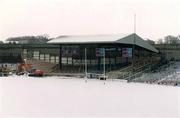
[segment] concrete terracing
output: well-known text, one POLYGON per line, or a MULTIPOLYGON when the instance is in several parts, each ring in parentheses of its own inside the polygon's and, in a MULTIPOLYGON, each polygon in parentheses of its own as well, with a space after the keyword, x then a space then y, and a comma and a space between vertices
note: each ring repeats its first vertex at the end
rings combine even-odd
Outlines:
POLYGON ((44 71, 45 73, 49 73, 55 71, 57 64, 52 63, 43 61, 41 60, 32 59, 28 59, 27 62, 28 64, 32 64, 32 67, 35 69, 39 69, 44 71))

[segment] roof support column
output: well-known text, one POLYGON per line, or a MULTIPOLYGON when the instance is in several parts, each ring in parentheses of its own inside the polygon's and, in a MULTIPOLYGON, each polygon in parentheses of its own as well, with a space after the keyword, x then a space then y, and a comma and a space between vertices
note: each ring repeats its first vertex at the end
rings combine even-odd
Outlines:
POLYGON ((62 69, 62 46, 60 44, 59 51, 59 69, 62 69))

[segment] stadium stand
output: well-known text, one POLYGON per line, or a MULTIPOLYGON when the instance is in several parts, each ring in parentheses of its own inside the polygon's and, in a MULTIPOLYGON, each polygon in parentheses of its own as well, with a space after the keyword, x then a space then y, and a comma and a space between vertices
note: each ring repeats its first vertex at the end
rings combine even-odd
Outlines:
POLYGON ((140 82, 152 84, 158 84, 169 85, 173 85, 175 86, 180 85, 180 62, 170 62, 164 65, 160 66, 154 70, 154 69, 148 72, 145 72, 142 74, 143 75, 132 80, 134 82, 140 82))

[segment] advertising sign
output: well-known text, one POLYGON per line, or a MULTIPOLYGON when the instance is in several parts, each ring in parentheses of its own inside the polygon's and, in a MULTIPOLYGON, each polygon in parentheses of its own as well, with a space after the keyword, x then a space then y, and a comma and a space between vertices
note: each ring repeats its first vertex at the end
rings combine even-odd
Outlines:
POLYGON ((122 48, 122 57, 132 57, 132 48, 122 48))
POLYGON ((103 57, 105 52, 105 49, 103 48, 96 48, 96 57, 103 57))

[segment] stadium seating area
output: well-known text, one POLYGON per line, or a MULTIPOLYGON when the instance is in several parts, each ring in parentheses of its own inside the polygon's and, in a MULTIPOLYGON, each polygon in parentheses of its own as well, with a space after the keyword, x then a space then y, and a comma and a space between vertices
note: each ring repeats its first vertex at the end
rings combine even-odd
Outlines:
POLYGON ((49 62, 46 62, 42 60, 32 59, 28 59, 26 63, 29 64, 31 64, 33 68, 42 70, 46 73, 52 72, 52 71, 56 70, 56 68, 57 64, 49 62))
POLYGON ((151 66, 157 63, 158 62, 151 62, 147 60, 149 59, 145 60, 145 59, 142 61, 137 61, 135 65, 133 67, 132 64, 118 70, 108 72, 108 74, 107 72, 108 78, 113 79, 118 79, 116 78, 121 79, 128 79, 126 80, 132 79, 132 77, 140 76, 142 73, 143 72, 150 69, 151 66))
POLYGON ((140 82, 153 84, 157 84, 172 85, 180 85, 180 62, 171 62, 165 65, 161 66, 154 71, 155 70, 145 73, 143 73, 141 77, 138 77, 132 80, 135 82, 140 82))

